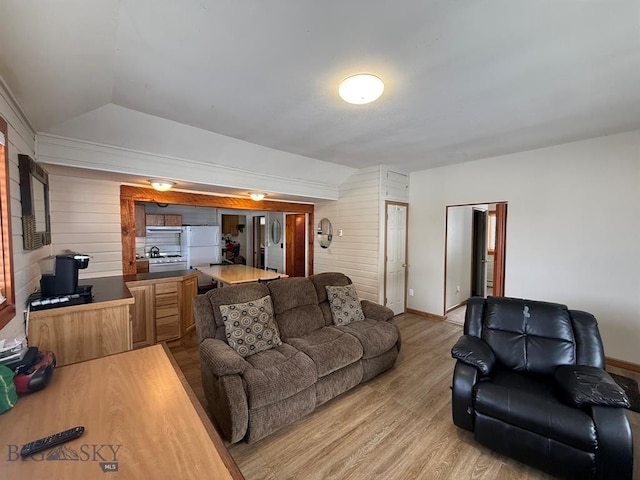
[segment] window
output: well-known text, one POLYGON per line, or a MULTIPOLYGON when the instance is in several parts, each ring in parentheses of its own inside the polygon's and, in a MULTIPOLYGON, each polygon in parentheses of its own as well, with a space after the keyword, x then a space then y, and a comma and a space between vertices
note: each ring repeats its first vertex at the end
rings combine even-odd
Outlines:
POLYGON ((496 212, 497 211, 493 210, 488 212, 487 231, 487 239, 488 253, 492 255, 495 254, 496 234, 496 212))
POLYGON ((3 328, 15 315, 15 297, 13 279, 13 267, 11 227, 10 194, 9 195, 10 174, 8 148, 8 131, 6 121, 0 117, 0 238, 2 242, 2 255, 0 255, 0 292, 2 295, 0 298, 0 328, 3 328))

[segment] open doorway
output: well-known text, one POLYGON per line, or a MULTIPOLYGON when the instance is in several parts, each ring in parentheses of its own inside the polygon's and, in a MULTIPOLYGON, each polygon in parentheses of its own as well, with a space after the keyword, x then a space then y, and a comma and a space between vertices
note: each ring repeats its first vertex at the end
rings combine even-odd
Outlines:
POLYGON ((458 205, 448 206, 446 212, 444 302, 444 315, 456 323, 461 323, 464 319, 464 308, 470 296, 504 296, 504 285, 506 238, 506 224, 507 202, 496 202, 494 203, 458 205))
POLYGON ((253 247, 253 267, 263 269, 265 265, 265 231, 266 221, 265 216, 253 216, 253 239, 252 243, 253 247))

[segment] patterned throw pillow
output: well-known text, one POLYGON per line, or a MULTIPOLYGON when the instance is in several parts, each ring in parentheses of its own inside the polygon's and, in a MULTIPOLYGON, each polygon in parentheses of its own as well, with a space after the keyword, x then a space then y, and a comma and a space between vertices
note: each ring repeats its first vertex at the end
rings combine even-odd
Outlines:
POLYGON ((334 324, 338 326, 346 325, 356 321, 361 321, 365 319, 356 291, 355 286, 352 284, 345 286, 326 286, 327 293, 334 324))
POLYGON ((225 326, 226 336, 228 343, 239 354, 244 357, 279 346, 282 342, 280 338, 278 328, 274 318, 271 297, 268 295, 262 298, 250 302, 219 306, 225 326))

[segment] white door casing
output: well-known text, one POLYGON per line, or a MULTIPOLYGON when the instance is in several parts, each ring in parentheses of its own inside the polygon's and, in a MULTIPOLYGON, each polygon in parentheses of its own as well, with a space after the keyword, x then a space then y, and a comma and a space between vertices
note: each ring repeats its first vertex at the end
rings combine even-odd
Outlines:
POLYGON ((392 309, 395 315, 404 313, 406 305, 406 240, 407 218, 407 206, 393 203, 387 203, 386 207, 387 211, 386 240, 386 276, 385 280, 386 292, 386 306, 392 309))

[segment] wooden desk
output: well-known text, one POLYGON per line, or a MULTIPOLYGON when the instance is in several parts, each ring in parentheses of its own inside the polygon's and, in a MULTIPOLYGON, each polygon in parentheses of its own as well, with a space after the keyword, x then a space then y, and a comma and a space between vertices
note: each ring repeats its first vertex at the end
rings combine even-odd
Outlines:
POLYGON ((223 285, 230 285, 242 283, 257 282, 259 279, 264 280, 289 277, 286 274, 268 271, 240 264, 234 265, 215 265, 208 267, 197 267, 197 269, 203 273, 212 277, 223 285))
POLYGON ((0 477, 10 479, 163 479, 244 479, 165 345, 154 346, 63 367, 55 370, 51 384, 43 390, 20 398, 14 408, 0 415, 0 477), (25 443, 77 425, 85 425, 85 433, 77 439, 24 460, 19 459, 19 449, 25 443), (65 456, 55 459, 47 456, 52 454, 65 456))

